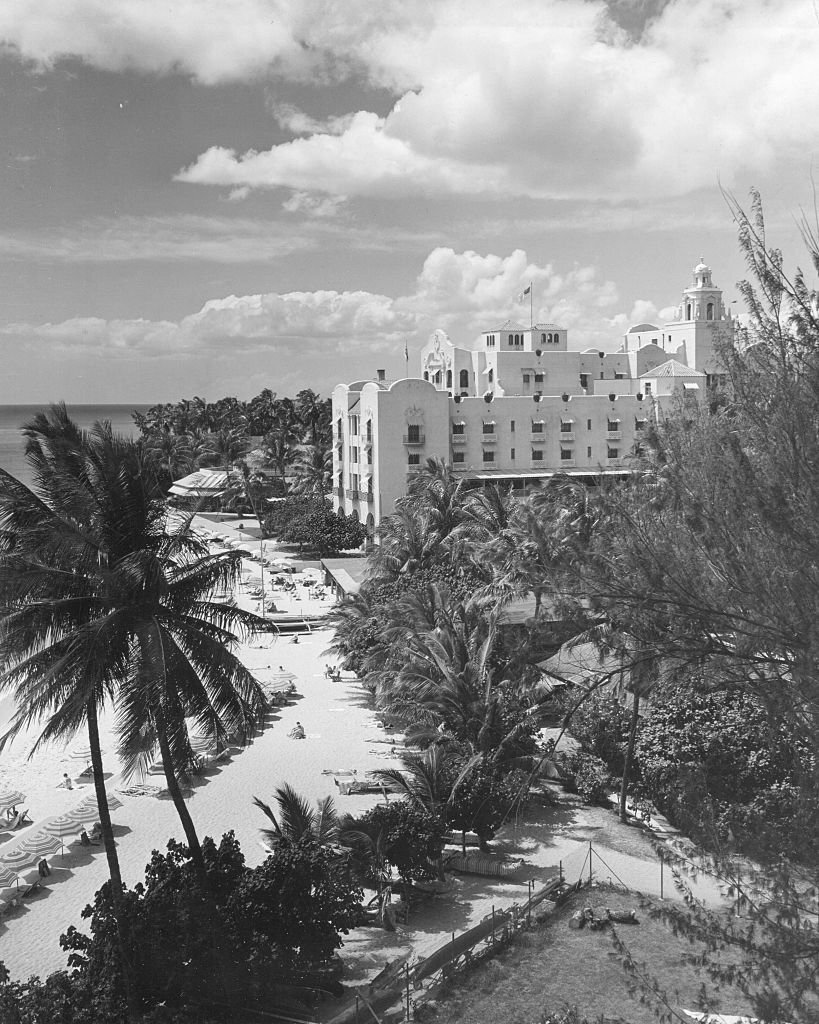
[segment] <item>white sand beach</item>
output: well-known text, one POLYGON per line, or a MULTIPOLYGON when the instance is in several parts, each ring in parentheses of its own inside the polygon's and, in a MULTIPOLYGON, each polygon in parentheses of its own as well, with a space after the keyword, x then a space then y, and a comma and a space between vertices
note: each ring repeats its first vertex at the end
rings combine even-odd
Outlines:
MULTIPOLYGON (((241 647, 240 657, 259 677, 282 670, 294 674, 297 696, 289 705, 271 713, 264 731, 241 751, 195 780, 188 805, 199 835, 218 837, 233 829, 249 864, 259 864, 265 856, 259 838, 266 819, 252 804, 253 795, 270 802, 275 787, 287 782, 311 801, 332 794, 340 811, 361 813, 379 801, 380 795, 340 795, 330 770, 365 772, 397 763, 393 739, 381 729, 359 684, 350 678, 335 682, 325 677, 324 666, 333 660, 324 654, 332 636, 320 628, 292 643, 286 636, 263 636, 241 647), (298 720, 304 725, 306 740, 292 740, 287 735, 298 720)), ((601 838, 604 863, 594 865, 597 878, 619 880, 653 895, 660 894, 661 874, 657 858, 643 832, 615 824, 610 810, 572 806, 560 808, 535 808, 524 823, 508 825, 493 846, 526 863, 512 882, 468 876, 456 880, 452 893, 429 900, 396 934, 365 927, 348 936, 342 951, 349 980, 365 980, 402 951, 428 952, 451 934, 483 919, 491 910, 525 898, 530 879, 539 884, 556 875, 560 865, 573 880, 579 875, 590 842, 601 838)), ((74 844, 49 859, 54 872, 22 908, 0 919, 0 955, 13 977, 45 976, 67 964, 57 938, 72 924, 84 929, 80 914, 108 875, 102 846, 84 847, 74 844)), ((86 763, 71 754, 88 743, 81 734, 65 749, 42 749, 29 758, 35 734, 20 736, 0 757, 0 788, 21 789, 34 824, 17 833, 0 832, 0 850, 5 852, 52 817, 68 810, 93 791, 81 778, 72 792, 57 787, 65 771, 77 780, 86 763)), ((118 775, 112 718, 103 722, 103 753, 109 789, 120 797, 123 806, 112 812, 123 875, 129 887, 141 879, 152 849, 163 849, 169 837, 185 839, 161 775, 146 777, 147 795, 127 795, 128 783, 118 775)), ((274 595, 278 610, 309 615, 328 609, 331 601, 299 585, 297 600, 281 591, 274 595)), ((248 537, 248 526, 239 535, 235 522, 204 524, 209 531, 248 537)), ((12 704, 8 697, 0 703, 0 728, 9 718, 12 704)), ((248 608, 253 600, 244 587, 236 597, 248 608)), ((665 893, 671 895, 671 882, 666 871, 665 893)), ((273 581, 269 573, 265 594, 273 581)))

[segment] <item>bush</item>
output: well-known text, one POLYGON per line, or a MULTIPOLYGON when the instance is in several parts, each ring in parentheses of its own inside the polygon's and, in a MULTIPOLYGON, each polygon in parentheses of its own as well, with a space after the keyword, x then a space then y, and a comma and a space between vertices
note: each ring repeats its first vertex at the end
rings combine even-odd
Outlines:
POLYGON ((608 805, 608 798, 615 785, 615 781, 602 759, 592 754, 581 751, 570 755, 565 755, 558 759, 561 767, 566 776, 569 789, 580 794, 586 803, 593 804, 608 805))
MULTIPOLYGON (((612 773, 619 776, 623 774, 630 727, 630 711, 624 707, 616 695, 606 690, 600 690, 578 707, 572 715, 569 725, 571 733, 585 750, 603 761, 612 773)), ((558 702, 564 716, 578 698, 574 688, 570 687, 559 696, 558 702)))

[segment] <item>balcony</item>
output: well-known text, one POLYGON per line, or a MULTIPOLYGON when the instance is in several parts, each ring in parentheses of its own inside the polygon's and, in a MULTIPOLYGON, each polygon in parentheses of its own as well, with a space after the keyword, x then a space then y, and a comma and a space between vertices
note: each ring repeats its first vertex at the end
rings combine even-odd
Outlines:
POLYGON ((547 436, 545 432, 535 432, 533 431, 530 435, 530 439, 531 443, 536 444, 545 444, 546 442, 547 436))
POLYGON ((620 440, 622 437, 622 433, 619 428, 615 430, 607 430, 606 435, 606 440, 620 440))
POLYGON ((499 439, 497 434, 493 433, 485 433, 481 435, 481 444, 497 444, 499 439))
POLYGON ((610 467, 614 467, 621 466, 623 461, 621 457, 617 457, 615 458, 607 458, 605 461, 606 466, 610 467))
POLYGON ((561 430, 559 434, 559 442, 573 442, 575 439, 575 434, 573 430, 567 431, 561 430))
POLYGON ((463 445, 467 443, 468 438, 465 433, 456 434, 452 433, 451 436, 451 443, 454 445, 463 445))
POLYGON ((410 435, 408 434, 403 436, 403 444, 407 446, 421 446, 425 444, 425 435, 420 433, 410 435))
POLYGON ((358 489, 354 488, 347 488, 346 491, 346 498, 357 499, 360 493, 358 489))
POLYGON ((344 487, 340 486, 337 486, 332 489, 333 494, 339 497, 344 497, 345 491, 344 487))
POLYGON ((373 445, 373 436, 366 436, 362 441, 362 446, 366 449, 371 449, 373 445))
POLYGON ((368 490, 363 492, 362 496, 366 501, 368 503, 374 503, 374 494, 372 490, 368 490))
POLYGON ((533 458, 530 460, 531 468, 538 469, 543 468, 547 461, 543 458, 537 459, 533 458))
POLYGON ((577 464, 574 458, 570 459, 561 459, 559 464, 561 469, 574 467, 577 464))

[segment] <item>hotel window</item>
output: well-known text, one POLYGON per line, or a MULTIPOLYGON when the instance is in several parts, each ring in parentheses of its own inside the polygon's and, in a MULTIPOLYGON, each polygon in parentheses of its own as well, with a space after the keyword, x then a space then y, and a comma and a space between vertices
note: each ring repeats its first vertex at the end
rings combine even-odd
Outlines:
POLYGON ((482 426, 482 433, 485 435, 494 435, 495 431, 495 421, 485 421, 482 426))
POLYGON ((588 389, 588 373, 580 373, 580 385, 581 389, 588 389))
POLYGON ((453 379, 451 370, 447 370, 446 375, 446 387, 450 390, 452 387, 452 383, 453 379))
POLYGON ((644 429, 646 425, 647 421, 645 418, 635 418, 635 430, 639 431, 644 429))
POLYGON ((494 379, 494 370, 495 369, 491 368, 488 371, 488 383, 493 383, 494 379))
POLYGON ((531 454, 531 458, 533 462, 538 461, 543 461, 544 453, 542 449, 532 449, 531 454))
POLYGON ((545 425, 543 420, 533 420, 531 426, 531 432, 534 433, 540 434, 544 433, 544 427, 545 425))
POLYGON ((651 395, 652 391, 652 386, 650 382, 646 382, 644 388, 646 395, 651 395))
POLYGON ((591 446, 587 446, 587 458, 591 460, 592 454, 592 450, 591 446))
POLYGON ((421 428, 419 424, 407 424, 407 439, 409 443, 421 443, 421 428))
POLYGON ((462 389, 468 388, 469 384, 469 370, 461 370, 459 375, 460 387, 462 389))
POLYGON ((620 430, 620 423, 619 419, 615 419, 609 418, 607 421, 607 430, 610 432, 615 432, 620 430))
POLYGON ((349 452, 350 456, 350 461, 358 463, 359 458, 359 449, 355 446, 350 446, 349 452))
POLYGON ((574 450, 561 448, 560 455, 561 461, 570 461, 574 459, 573 451, 574 450))
POLYGON ((416 465, 420 465, 420 453, 410 453, 408 456, 408 465, 412 466, 416 465))
POLYGON ((485 463, 494 462, 495 456, 494 450, 483 450, 483 462, 485 463))
POLYGON ((614 447, 609 446, 607 449, 607 457, 610 459, 619 459, 619 449, 614 447))
POLYGON ((511 419, 510 424, 510 432, 513 433, 515 432, 515 421, 511 419))
POLYGON ((623 372, 619 371, 615 371, 614 378, 616 380, 621 380, 625 379, 625 375, 623 372))
POLYGON ((544 381, 544 373, 535 373, 534 378, 534 384, 542 384, 544 381))
POLYGON ((462 451, 457 451, 453 453, 453 464, 464 463, 465 461, 465 453, 462 451))
POLYGON ((574 421, 570 419, 562 419, 560 429, 562 433, 572 433, 574 425, 574 421))
POLYGON ((510 451, 510 458, 513 462, 515 459, 515 448, 511 448, 510 451))
POLYGON ((591 419, 587 419, 587 430, 590 431, 592 430, 592 421, 591 419))
POLYGON ((514 335, 510 334, 509 336, 508 334, 508 346, 513 346, 515 342, 514 339, 514 335))
POLYGON ((453 422, 451 426, 453 436, 454 435, 465 435, 465 422, 453 422))
POLYGON ((541 333, 541 343, 542 345, 546 344, 546 337, 547 337, 545 333, 541 333))
POLYGON ((359 426, 359 417, 356 415, 350 415, 349 420, 350 434, 357 434, 359 426))
POLYGON ((523 376, 523 383, 526 387, 530 384, 531 378, 530 374, 524 373, 523 376))

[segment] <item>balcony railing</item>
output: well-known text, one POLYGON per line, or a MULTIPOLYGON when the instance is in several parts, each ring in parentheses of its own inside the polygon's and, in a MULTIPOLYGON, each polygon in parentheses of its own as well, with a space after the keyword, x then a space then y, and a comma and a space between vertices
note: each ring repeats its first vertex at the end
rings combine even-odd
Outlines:
POLYGON ((414 434, 412 435, 403 435, 403 444, 408 446, 421 445, 425 444, 425 434, 414 434))
POLYGON ((537 469, 541 468, 546 464, 546 460, 543 458, 533 458, 529 461, 531 462, 531 467, 537 469))
POLYGON ((615 458, 606 458, 606 466, 620 466, 622 463, 622 457, 617 457, 615 458))
POLYGON ((346 497, 353 499, 357 499, 360 493, 357 488, 348 488, 346 491, 346 497))
POLYGON ((481 435, 481 444, 497 444, 499 439, 497 434, 493 433, 485 433, 481 435))
POLYGON ((546 443, 546 432, 532 432, 530 435, 530 441, 534 443, 546 443))
POLYGON ((620 440, 622 436, 621 430, 619 428, 615 430, 607 430, 606 435, 606 440, 620 440))
POLYGON ((374 503, 374 494, 372 490, 368 490, 363 492, 363 496, 367 503, 374 503))
POLYGON ((576 463, 574 458, 570 459, 561 459, 559 464, 561 468, 574 467, 576 463))
POLYGON ((468 439, 466 433, 456 434, 453 433, 451 436, 451 443, 454 445, 461 445, 466 444, 468 439))
POLYGON ((569 431, 565 431, 561 430, 559 436, 559 440, 563 442, 575 441, 575 434, 573 430, 569 431))

